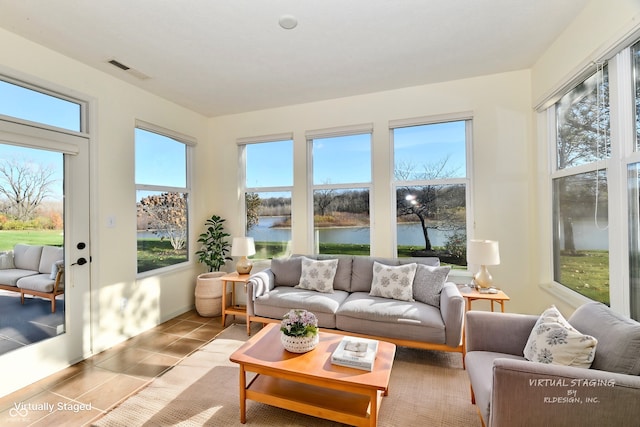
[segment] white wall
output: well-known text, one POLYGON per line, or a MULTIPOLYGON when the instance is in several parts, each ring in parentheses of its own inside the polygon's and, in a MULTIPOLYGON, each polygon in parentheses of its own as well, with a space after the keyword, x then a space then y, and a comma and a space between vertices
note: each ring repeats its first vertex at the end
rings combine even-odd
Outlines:
POLYGON ((218 213, 228 219, 233 233, 242 233, 242 218, 238 213, 241 205, 236 183, 238 173, 236 138, 294 132, 293 252, 305 253, 311 251, 307 230, 311 217, 307 205, 307 183, 305 130, 374 122, 373 144, 374 192, 372 199, 375 221, 372 227, 372 252, 378 256, 392 256, 392 230, 390 225, 395 213, 391 198, 389 120, 473 111, 473 175, 474 237, 500 240, 502 264, 491 268, 495 281, 513 298, 506 308, 510 311, 539 312, 543 306, 537 302, 536 256, 532 249, 535 218, 534 200, 535 184, 532 180, 534 149, 532 142, 532 121, 529 71, 519 71, 325 101, 214 118, 210 122, 210 133, 217 157, 216 180, 226 183, 215 192, 220 201, 218 213))
MULTIPOLYGON (((91 191, 92 307, 91 319, 93 327, 93 350, 99 351, 192 308, 193 303, 194 276, 202 270, 196 263, 180 270, 146 279, 136 280, 136 197, 134 183, 134 120, 139 119, 195 137, 199 142, 194 158, 196 175, 194 190, 195 194, 205 194, 212 175, 209 161, 203 153, 207 153, 207 119, 202 116, 26 40, 0 29, 0 72, 91 101, 91 191), (107 219, 110 215, 115 218, 115 228, 107 228, 107 219), (127 298, 129 302, 123 313, 120 308, 122 298, 127 298)), ((204 198, 194 197, 192 211, 195 226, 191 231, 192 242, 196 239, 208 210, 204 198)))
MULTIPOLYGON (((533 107, 545 106, 557 99, 557 95, 578 83, 577 79, 585 77, 585 71, 593 68, 595 62, 608 59, 622 48, 640 37, 640 3, 636 0, 594 0, 589 3, 582 12, 531 68, 533 107)), ((564 314, 569 314, 578 306, 588 300, 561 287, 552 285, 551 247, 550 198, 550 186, 548 182, 548 149, 545 132, 544 114, 540 114, 536 133, 534 139, 537 148, 536 175, 531 178, 539 183, 535 204, 538 218, 536 252, 539 258, 538 269, 540 296, 545 305, 555 304, 564 314)), ((625 312, 629 307, 620 307, 621 301, 628 306, 628 301, 624 302, 623 295, 618 295, 614 292, 624 293, 620 283, 611 282, 611 288, 614 293, 611 299, 613 307, 625 312)))

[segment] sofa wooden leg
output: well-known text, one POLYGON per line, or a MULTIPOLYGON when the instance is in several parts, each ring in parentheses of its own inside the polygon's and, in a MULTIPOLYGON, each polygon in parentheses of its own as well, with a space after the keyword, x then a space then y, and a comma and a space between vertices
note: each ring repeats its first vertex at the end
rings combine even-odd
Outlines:
POLYGON ((475 401, 475 397, 472 386, 470 386, 471 398, 472 405, 473 404, 477 403, 475 401))
POLYGON ((24 305, 24 296, 25 296, 24 292, 21 292, 21 304, 24 305))
POLYGON ((54 313, 55 313, 56 309, 56 301, 55 296, 51 298, 51 312, 54 313))

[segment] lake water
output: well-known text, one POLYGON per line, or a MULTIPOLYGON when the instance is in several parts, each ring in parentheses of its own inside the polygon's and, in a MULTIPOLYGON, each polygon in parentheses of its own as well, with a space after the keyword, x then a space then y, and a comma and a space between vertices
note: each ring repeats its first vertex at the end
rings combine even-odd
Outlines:
MULTIPOLYGON (((370 244, 370 231, 369 227, 335 227, 333 228, 319 228, 315 231, 319 233, 321 242, 332 243, 370 244)), ((291 228, 272 228, 273 225, 283 219, 283 217, 261 217, 258 224, 250 231, 248 235, 258 241, 286 241, 291 240, 291 228)), ((401 245, 424 246, 424 240, 420 224, 413 223, 411 224, 402 224, 398 225, 398 243, 401 245)), ((433 246, 444 246, 449 232, 445 232, 437 230, 429 230, 429 236, 433 246)))

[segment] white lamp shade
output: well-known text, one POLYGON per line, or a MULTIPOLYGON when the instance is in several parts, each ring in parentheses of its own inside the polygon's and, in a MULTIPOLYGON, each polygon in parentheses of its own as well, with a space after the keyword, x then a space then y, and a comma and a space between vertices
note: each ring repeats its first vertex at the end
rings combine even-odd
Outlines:
POLYGON ((468 263, 478 265, 500 265, 499 245, 498 241, 484 240, 470 240, 469 243, 467 253, 467 259, 468 263))
POLYGON ((234 237, 232 243, 231 256, 250 256, 256 254, 254 240, 252 237, 234 237))

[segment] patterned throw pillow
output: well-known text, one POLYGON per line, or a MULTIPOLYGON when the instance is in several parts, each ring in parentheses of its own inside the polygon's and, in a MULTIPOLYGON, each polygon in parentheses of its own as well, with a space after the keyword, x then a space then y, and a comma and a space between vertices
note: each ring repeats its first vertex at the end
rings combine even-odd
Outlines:
POLYGON ((406 301, 414 301, 413 296, 413 283, 417 268, 417 264, 413 263, 399 266, 391 266, 382 264, 374 261, 373 268, 373 278, 371 288, 369 295, 382 297, 406 301))
POLYGON ((437 267, 418 264, 413 284, 413 298, 418 301, 440 308, 440 299, 442 290, 451 269, 451 266, 441 266, 437 267))
POLYGON ((299 284, 295 286, 297 288, 316 291, 326 293, 334 293, 333 284, 334 279, 337 269, 338 259, 324 260, 319 261, 303 257, 302 260, 302 269, 299 284))
POLYGON ((595 356, 597 341, 594 337, 582 334, 570 325, 554 305, 544 311, 534 326, 524 350, 524 357, 530 361, 542 363, 589 368, 595 356))

